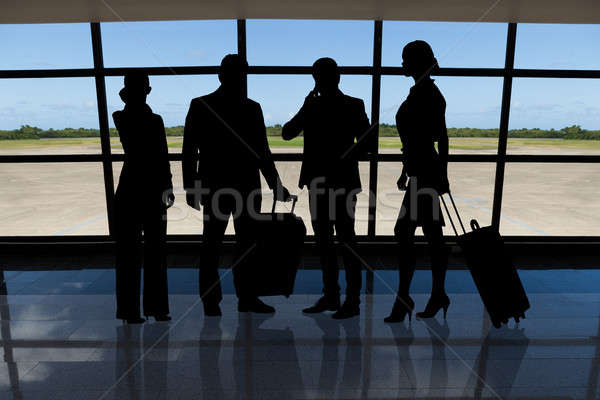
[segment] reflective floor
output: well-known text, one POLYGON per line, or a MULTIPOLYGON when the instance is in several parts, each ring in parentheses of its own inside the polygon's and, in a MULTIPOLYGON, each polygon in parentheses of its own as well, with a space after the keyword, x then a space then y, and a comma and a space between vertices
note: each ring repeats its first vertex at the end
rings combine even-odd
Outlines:
MULTIPOLYGON (((0 299, 1 341, 4 357, 0 367, 0 399, 352 399, 597 399, 600 368, 600 292, 592 293, 590 282, 574 287, 574 292, 558 291, 564 283, 534 285, 554 275, 555 279, 570 272, 540 271, 525 273, 524 285, 530 289, 531 310, 520 324, 498 329, 491 327, 477 294, 471 289, 468 273, 453 270, 448 283, 464 281, 464 287, 453 286, 447 322, 441 318, 390 325, 382 322, 392 306, 393 296, 381 289, 363 297, 361 317, 338 322, 325 315, 309 317, 299 311, 317 298, 317 294, 297 294, 288 299, 277 297, 264 300, 277 307, 277 312, 269 317, 237 313, 235 296, 227 294, 222 304, 224 316, 220 318, 204 318, 198 296, 175 290, 171 296, 172 322, 166 323, 150 322, 140 326, 126 326, 114 320, 114 295, 91 286, 107 271, 57 271, 53 272, 6 272, 7 285, 0 299), (89 279, 87 287, 81 280, 89 279)), ((426 271, 418 271, 414 297, 418 311, 427 302, 426 271)), ((195 279, 195 271, 188 270, 180 275, 195 279)), ((174 279, 172 285, 185 288, 185 282, 174 279)), ((385 283, 387 274, 392 280, 393 270, 382 274, 385 283)), ((299 292, 308 291, 302 284, 299 292)), ((589 279, 599 274, 590 272, 589 279)))

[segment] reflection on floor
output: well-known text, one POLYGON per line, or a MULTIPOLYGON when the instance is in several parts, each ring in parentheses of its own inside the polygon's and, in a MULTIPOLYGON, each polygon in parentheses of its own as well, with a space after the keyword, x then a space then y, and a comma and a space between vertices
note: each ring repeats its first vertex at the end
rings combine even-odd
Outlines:
MULTIPOLYGON (((288 299, 276 297, 266 300, 277 307, 276 315, 268 317, 237 313, 235 296, 227 294, 222 304, 224 317, 204 319, 198 295, 174 291, 171 297, 172 321, 168 323, 149 322, 141 326, 125 326, 114 320, 114 295, 103 291, 99 281, 107 271, 51 272, 5 272, 7 284, 0 299, 1 336, 4 359, 0 366, 0 399, 332 399, 597 399, 600 368, 600 295, 581 285, 576 292, 556 291, 563 283, 550 291, 547 284, 535 286, 535 273, 542 283, 550 273, 560 277, 560 272, 539 271, 529 273, 524 285, 537 289, 529 291, 532 309, 520 324, 498 329, 491 327, 477 294, 467 289, 472 285, 466 272, 458 271, 449 281, 464 279, 464 290, 452 290, 447 322, 440 318, 388 326, 382 321, 393 303, 393 296, 381 289, 363 297, 361 317, 339 322, 324 314, 312 318, 299 311, 317 298, 317 294, 297 294, 288 299)), ((427 301, 426 292, 417 278, 415 300, 417 309, 422 309, 427 301)), ((183 274, 195 280, 196 275, 192 269, 183 274)), ((299 292, 306 291, 306 286, 300 285, 299 292)))

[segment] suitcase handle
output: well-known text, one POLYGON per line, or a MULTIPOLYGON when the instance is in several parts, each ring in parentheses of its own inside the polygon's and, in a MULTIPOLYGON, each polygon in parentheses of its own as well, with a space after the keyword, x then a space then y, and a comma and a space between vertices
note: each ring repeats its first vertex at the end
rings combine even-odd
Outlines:
MULTIPOLYGON (((450 213, 446 203, 443 197, 443 195, 439 196, 441 200, 453 230, 456 236, 459 236, 459 234, 450 213)), ((461 227, 464 234, 466 234, 466 231, 459 213, 452 195, 449 191, 448 194, 461 227)))
MULTIPOLYGON (((294 211, 298 198, 298 196, 296 195, 291 195, 291 193, 289 198, 292 200, 292 208, 290 213, 294 213, 294 211)), ((274 214, 275 212, 276 203, 277 201, 275 197, 274 197, 272 205, 272 208, 271 213, 274 214)))

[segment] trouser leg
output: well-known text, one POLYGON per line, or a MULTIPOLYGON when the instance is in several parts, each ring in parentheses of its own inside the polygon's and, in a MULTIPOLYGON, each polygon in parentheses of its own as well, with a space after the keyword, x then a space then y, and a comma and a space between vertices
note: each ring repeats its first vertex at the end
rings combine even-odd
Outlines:
POLYGON ((203 231, 204 235, 200 257, 199 274, 199 281, 200 295, 204 303, 214 303, 218 304, 222 299, 222 292, 218 270, 219 262, 220 249, 228 222, 224 215, 220 215, 212 211, 212 206, 206 204, 203 209, 204 225, 203 231))
POLYGON ((166 240, 167 229, 166 210, 162 207, 156 207, 158 208, 147 213, 144 223, 144 287, 143 306, 145 315, 169 315, 167 267, 166 240))
POLYGON ((333 240, 333 222, 331 218, 330 207, 331 209, 329 192, 325 189, 318 189, 313 191, 309 192, 309 204, 313 229, 321 266, 323 285, 323 292, 325 296, 335 298, 339 297, 340 289, 338 282, 339 276, 339 271, 337 263, 337 255, 333 240))
POLYGON ((241 205, 242 209, 234 211, 234 225, 237 243, 236 250, 235 267, 233 271, 235 288, 238 299, 242 299, 255 297, 255 288, 261 283, 256 281, 255 276, 252 270, 254 262, 261 262, 253 257, 256 244, 254 237, 255 232, 254 227, 255 216, 259 214, 261 210, 262 199, 259 191, 248 193, 243 193, 241 205))
POLYGON ((340 246, 343 259, 346 278, 346 301, 359 302, 362 283, 362 261, 357 251, 356 245, 355 222, 356 194, 351 193, 340 193, 335 200, 335 227, 340 246))
POLYGON ((124 201, 119 201, 115 203, 116 241, 116 263, 115 267, 116 277, 116 295, 117 311, 116 316, 120 319, 132 319, 140 316, 140 301, 141 267, 140 249, 141 243, 141 224, 138 223, 136 215, 133 209, 127 207, 124 201))

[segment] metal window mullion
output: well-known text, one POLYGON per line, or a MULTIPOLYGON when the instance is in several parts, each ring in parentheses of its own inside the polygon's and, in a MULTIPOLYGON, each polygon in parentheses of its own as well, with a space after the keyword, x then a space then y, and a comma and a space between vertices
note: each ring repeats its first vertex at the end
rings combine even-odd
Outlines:
MULTIPOLYGON (((238 54, 243 60, 247 62, 247 56, 246 33, 246 20, 242 19, 237 20, 237 50, 238 54)), ((244 94, 247 98, 248 92, 247 75, 244 80, 244 94)))
POLYGON ((501 112, 500 120, 498 146, 496 172, 492 216, 492 226, 499 230, 500 224, 501 211, 505 169, 508 131, 510 108, 512 85, 512 81, 514 70, 514 64, 517 23, 509 23, 508 26, 506 51, 501 112))
POLYGON ((94 74, 96 86, 99 124, 102 154, 102 162, 104 175, 105 193, 108 219, 109 231, 110 236, 114 234, 114 215, 113 211, 114 193, 114 183, 111 157, 110 138, 108 120, 108 114, 104 70, 102 45, 100 23, 94 22, 90 24, 91 30, 94 65, 94 74))
POLYGON ((382 21, 378 20, 374 22, 373 64, 371 106, 371 123, 376 125, 374 129, 374 133, 377 137, 377 144, 372 150, 372 156, 369 162, 370 169, 369 174, 369 208, 368 231, 368 236, 374 237, 376 230, 376 211, 377 189, 377 173, 379 129, 380 107, 381 77, 382 41, 382 21))
MULTIPOLYGON (((379 125, 380 103, 381 75, 382 34, 382 21, 377 19, 374 23, 373 50, 373 66, 372 83, 371 106, 371 124, 375 124, 374 133, 377 137, 374 148, 370 149, 372 153, 369 162, 369 192, 368 217, 367 236, 375 239, 376 231, 376 214, 377 192, 378 165, 379 125)), ((374 274, 372 268, 366 270, 366 285, 365 290, 367 294, 373 294, 374 278, 374 274)))

